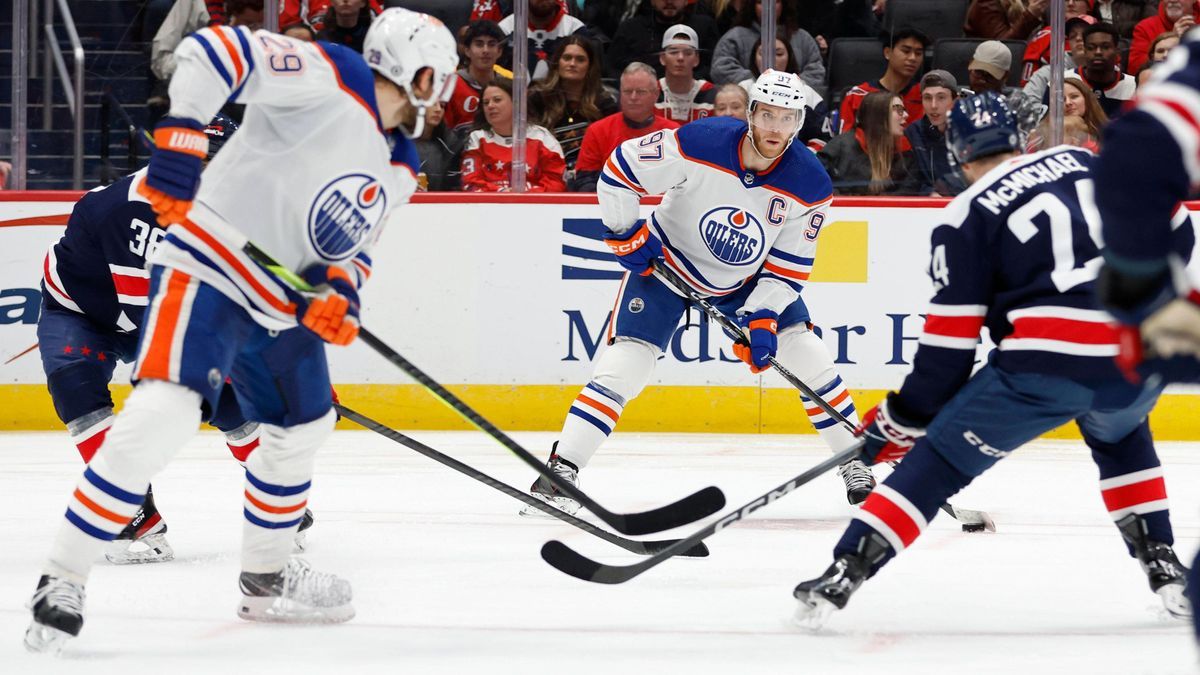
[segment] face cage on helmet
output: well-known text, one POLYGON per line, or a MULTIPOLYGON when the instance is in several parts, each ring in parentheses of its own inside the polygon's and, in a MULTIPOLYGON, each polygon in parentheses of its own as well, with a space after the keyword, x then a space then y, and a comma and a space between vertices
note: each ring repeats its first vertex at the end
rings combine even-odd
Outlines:
POLYGON ((791 145, 797 137, 803 125, 805 113, 803 108, 799 109, 800 116, 795 128, 788 139, 784 147, 779 154, 773 157, 767 157, 758 149, 754 139, 753 132, 754 127, 753 120, 754 112, 755 108, 761 101, 751 100, 747 116, 747 136, 751 142, 751 146, 755 153, 762 159, 766 161, 773 161, 777 159, 787 152, 791 145))

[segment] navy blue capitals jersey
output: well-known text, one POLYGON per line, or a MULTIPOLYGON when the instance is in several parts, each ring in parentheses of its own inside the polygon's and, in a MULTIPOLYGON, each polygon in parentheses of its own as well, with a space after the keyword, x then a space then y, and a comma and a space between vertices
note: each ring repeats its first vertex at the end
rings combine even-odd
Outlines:
POLYGON ((156 247, 164 234, 149 203, 136 192, 136 186, 145 177, 144 169, 110 185, 89 192, 75 205, 62 238, 49 249, 44 264, 43 293, 49 296, 49 301, 69 310, 84 314, 101 326, 125 332, 133 332, 138 328, 147 303, 149 280, 145 259, 156 247))
POLYGON ((947 206, 933 234, 929 273, 935 290, 911 373, 894 401, 900 414, 916 423, 927 424, 970 377, 982 328, 986 328, 997 347, 989 363, 1007 372, 1032 372, 1068 378, 1092 386, 1123 381, 1113 359, 1118 353, 1118 337, 1111 317, 1098 306, 1093 285, 1101 263, 1099 252, 1100 221, 1094 201, 1094 186, 1090 170, 1095 158, 1089 151, 1063 145, 1038 153, 1014 158, 994 168, 947 206))

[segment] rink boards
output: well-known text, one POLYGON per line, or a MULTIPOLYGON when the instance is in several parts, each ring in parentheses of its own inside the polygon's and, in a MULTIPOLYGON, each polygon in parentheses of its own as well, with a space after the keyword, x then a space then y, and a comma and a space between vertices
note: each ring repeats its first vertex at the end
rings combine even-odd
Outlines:
MULTIPOLYGON (((594 358, 602 350, 621 275, 602 241, 598 208, 592 195, 541 196, 456 194, 422 195, 394 215, 374 252, 375 272, 363 293, 365 325, 436 379, 448 385, 500 426, 511 429, 556 430, 580 386, 589 379, 594 358)), ((910 366, 932 286, 926 274, 929 235, 946 201, 938 199, 838 199, 821 231, 816 265, 804 298, 861 411, 901 383, 910 366)), ((640 431, 812 433, 792 390, 774 374, 754 375, 732 358, 728 340, 693 312, 676 332, 645 393, 625 410, 620 428, 640 431)), ((48 398, 35 345, 40 281, 46 248, 59 237, 78 193, 0 193, 0 410, 0 428, 34 430, 60 427, 48 398)), ((401 428, 466 429, 455 415, 363 345, 329 349, 335 383, 343 402, 401 428)), ((1200 439, 1200 423, 1195 421, 1200 389, 1178 389, 1164 396, 1151 422, 1159 439, 1200 439)), ((1074 427, 1055 431, 1053 437, 1075 438, 1074 427)), ((118 371, 118 380, 127 381, 128 367, 118 371)), ((980 345, 981 359, 991 345, 980 345)))

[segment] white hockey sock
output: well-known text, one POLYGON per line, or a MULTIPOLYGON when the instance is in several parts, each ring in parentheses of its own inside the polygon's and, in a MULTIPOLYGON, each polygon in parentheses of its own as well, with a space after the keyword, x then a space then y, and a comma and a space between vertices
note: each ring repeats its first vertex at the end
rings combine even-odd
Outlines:
POLYGON ((244 511, 242 571, 252 573, 273 573, 283 569, 291 552, 294 536, 303 518, 311 485, 316 451, 332 431, 335 418, 332 409, 327 415, 315 421, 287 428, 262 424, 259 447, 246 459, 246 479, 244 497, 244 511))
POLYGON ((179 385, 161 381, 146 381, 138 385, 109 430, 103 444, 79 480, 52 548, 46 572, 83 583, 105 544, 115 538, 132 519, 142 504, 150 480, 176 453, 196 431, 200 418, 200 395, 179 385))
POLYGON ((618 338, 617 342, 607 347, 598 360, 592 380, 585 386, 572 404, 566 417, 557 448, 557 455, 581 469, 587 464, 603 442, 613 431, 627 403, 638 396, 648 381, 658 356, 658 349, 643 342, 618 338))
MULTIPOLYGON (((788 328, 779 335, 779 356, 781 363, 856 426, 859 422, 853 400, 837 372, 832 358, 821 339, 802 325, 788 328)), ((853 445, 856 439, 852 432, 806 397, 800 396, 809 420, 827 445, 835 454, 853 445)))

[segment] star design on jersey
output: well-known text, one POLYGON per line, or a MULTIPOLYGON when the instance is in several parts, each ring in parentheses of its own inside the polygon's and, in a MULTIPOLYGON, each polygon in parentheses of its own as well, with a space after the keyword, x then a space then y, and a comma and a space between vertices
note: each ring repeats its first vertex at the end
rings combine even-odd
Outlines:
POLYGON ((68 354, 69 354, 73 353, 73 347, 69 345, 68 345, 63 348, 63 353, 68 354))
POLYGON ((504 170, 504 169, 506 162, 502 160, 498 160, 495 164, 495 170, 500 171, 504 170))
POLYGON ((85 346, 80 349, 80 353, 85 356, 86 356, 90 355, 92 351, 89 347, 85 346))
POLYGON ((97 352, 97 357, 98 361, 106 361, 107 359, 105 353, 101 351, 102 352, 97 352))

